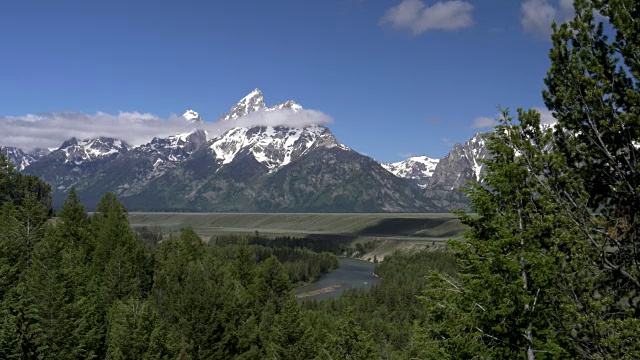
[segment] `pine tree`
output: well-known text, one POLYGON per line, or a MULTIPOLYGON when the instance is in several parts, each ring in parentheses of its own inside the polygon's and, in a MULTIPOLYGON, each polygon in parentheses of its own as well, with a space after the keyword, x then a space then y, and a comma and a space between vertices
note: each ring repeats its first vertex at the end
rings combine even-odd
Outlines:
POLYGON ((460 273, 456 278, 440 273, 432 274, 424 299, 428 306, 425 334, 421 334, 419 343, 430 344, 421 350, 425 356, 430 353, 456 358, 479 356, 507 358, 524 356, 533 360, 537 351, 552 356, 568 356, 563 345, 569 341, 559 323, 553 324, 556 309, 568 306, 555 287, 565 272, 564 248, 575 239, 563 233, 567 227, 565 219, 556 215, 556 208, 547 191, 549 178, 532 176, 531 170, 547 168, 556 159, 547 152, 552 133, 550 129, 540 130, 538 112, 521 112, 519 114, 520 125, 514 124, 506 111, 502 123, 488 139, 488 146, 493 156, 486 164, 487 174, 482 185, 477 185, 469 190, 475 215, 460 214, 462 221, 470 227, 464 242, 452 241, 451 245, 459 258, 460 273))
POLYGON ((107 337, 107 346, 106 359, 157 359, 170 358, 164 343, 166 336, 162 323, 149 301, 142 300, 132 297, 123 301, 116 301, 111 307, 108 318, 109 326, 107 337))
POLYGON ((324 348, 320 350, 320 358, 342 359, 349 360, 367 360, 376 358, 376 348, 370 334, 363 330, 355 321, 352 314, 348 313, 342 315, 341 319, 338 320, 335 326, 335 330, 330 334, 328 334, 328 342, 324 348))
POLYGON ((143 247, 138 243, 127 219, 127 213, 124 207, 113 194, 107 193, 100 201, 97 206, 96 211, 91 220, 91 225, 95 239, 92 256, 92 262, 98 276, 103 298, 108 306, 114 299, 122 300, 132 295, 143 296, 149 289, 150 279, 148 275, 149 262, 144 253, 143 247))
POLYGON ((17 172, 5 156, 0 154, 0 300, 0 310, 3 320, 0 324, 0 358, 35 358, 43 353, 38 340, 42 330, 38 323, 40 319, 37 309, 33 307, 35 300, 28 277, 33 265, 34 255, 44 236, 46 223, 51 212, 50 205, 50 186, 33 176, 23 176, 17 172))
POLYGON ((576 15, 570 22, 554 27, 551 67, 545 80, 548 88, 543 95, 558 122, 554 127, 542 127, 537 112, 520 110, 517 124, 507 116, 488 141, 493 158, 488 161, 485 182, 469 190, 476 215, 461 215, 463 221, 470 226, 466 242, 452 242, 460 264, 460 273, 456 278, 434 273, 424 297, 428 318, 427 323, 416 331, 417 352, 426 357, 460 358, 477 356, 506 357, 636 358, 639 354, 637 339, 640 313, 636 299, 639 292, 638 211, 640 203, 640 169, 637 162, 640 94, 638 86, 640 38, 640 3, 624 0, 598 1, 578 0, 574 3, 576 15), (610 22, 616 40, 609 41, 604 24, 595 24, 598 13, 610 22))
POLYGON ((291 292, 291 284, 288 277, 285 273, 282 264, 273 256, 259 264, 256 270, 256 277, 254 285, 254 290, 255 298, 259 307, 267 305, 272 306, 275 313, 279 313, 285 302, 293 296, 291 292))
POLYGON ((580 352, 590 357, 636 358, 640 355, 640 346, 628 338, 639 335, 640 302, 635 300, 640 292, 640 230, 637 225, 640 221, 640 167, 638 161, 640 137, 640 36, 640 3, 633 0, 577 0, 574 4, 576 14, 571 22, 554 27, 553 47, 550 53, 551 67, 545 80, 548 90, 543 93, 545 103, 558 121, 554 148, 567 159, 567 173, 581 180, 587 201, 576 201, 576 195, 559 187, 554 191, 555 198, 591 251, 596 252, 593 261, 597 268, 590 274, 595 280, 593 288, 574 297, 580 316, 575 330, 580 352))
POLYGON ((77 325, 77 315, 74 310, 74 283, 64 258, 64 253, 69 250, 69 245, 57 228, 49 227, 46 231, 44 238, 39 244, 35 251, 31 268, 25 273, 25 280, 33 300, 29 307, 32 313, 38 314, 38 349, 43 358, 55 359, 62 357, 72 357, 73 349, 79 342, 72 335, 77 325))

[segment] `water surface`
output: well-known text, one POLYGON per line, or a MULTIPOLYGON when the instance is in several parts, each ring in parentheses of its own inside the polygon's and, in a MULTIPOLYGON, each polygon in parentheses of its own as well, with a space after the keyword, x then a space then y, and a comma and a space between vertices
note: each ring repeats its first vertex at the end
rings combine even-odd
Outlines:
POLYGON ((324 300, 340 296, 346 289, 359 288, 368 289, 379 280, 373 273, 375 264, 367 261, 345 258, 339 258, 340 267, 324 275, 317 281, 311 284, 299 287, 294 290, 294 294, 299 299, 307 299, 324 300))

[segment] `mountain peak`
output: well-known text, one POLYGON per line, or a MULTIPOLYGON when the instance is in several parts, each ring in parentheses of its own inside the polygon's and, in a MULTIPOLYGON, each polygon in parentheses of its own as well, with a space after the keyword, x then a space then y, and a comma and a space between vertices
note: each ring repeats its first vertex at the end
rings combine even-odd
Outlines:
POLYGON ((186 119, 186 121, 190 123, 201 122, 203 121, 200 116, 197 112, 191 109, 189 109, 181 116, 186 119))
POLYGON ((13 147, 8 147, 0 146, 0 153, 4 154, 16 167, 20 171, 24 170, 27 166, 45 156, 50 152, 46 149, 36 148, 29 152, 25 152, 19 148, 13 147))
POLYGON ((243 98, 240 102, 249 100, 255 97, 263 98, 263 93, 257 88, 255 88, 255 89, 243 98))
POLYGON ((411 179, 415 181, 419 187, 426 188, 434 172, 436 167, 440 160, 428 157, 429 156, 412 156, 403 161, 394 163, 381 163, 382 167, 388 171, 401 178, 411 179))
POLYGON ((289 109, 295 112, 302 110, 302 106, 292 100, 288 100, 288 101, 283 102, 267 108, 266 107, 265 111, 271 111, 285 109, 289 109))
POLYGON ((263 95, 261 91, 257 88, 244 97, 235 105, 230 109, 230 113, 228 115, 222 114, 219 119, 224 121, 238 118, 254 112, 260 111, 265 109, 265 104, 263 95))

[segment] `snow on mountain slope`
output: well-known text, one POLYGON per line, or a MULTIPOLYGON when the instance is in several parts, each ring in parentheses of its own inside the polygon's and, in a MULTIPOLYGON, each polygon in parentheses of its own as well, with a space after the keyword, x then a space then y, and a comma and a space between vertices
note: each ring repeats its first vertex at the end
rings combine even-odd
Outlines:
POLYGON ((456 143, 451 151, 444 157, 439 162, 434 171, 428 186, 426 190, 447 191, 451 191, 465 185, 470 180, 477 181, 481 181, 485 172, 484 165, 481 160, 489 157, 489 152, 486 146, 486 133, 477 133, 463 145, 456 143))
POLYGON ((161 154, 169 160, 174 161, 182 160, 185 156, 190 154, 206 142, 207 136, 206 131, 200 130, 194 130, 193 132, 174 135, 166 138, 155 138, 150 142, 137 147, 136 149, 145 152, 156 152, 161 154))
POLYGON ((0 147, 0 152, 8 157, 11 163, 15 165, 16 169, 19 171, 23 170, 32 163, 38 160, 49 153, 50 151, 46 149, 37 148, 29 152, 25 152, 19 148, 11 147, 0 147))
POLYGON ((435 159, 424 156, 415 156, 401 162, 391 163, 380 163, 385 169, 398 177, 403 178, 410 179, 416 182, 419 187, 424 188, 426 187, 440 159, 435 159))
POLYGON ((79 140, 74 137, 64 142, 59 149, 55 150, 53 153, 64 153, 64 163, 75 163, 76 165, 80 165, 85 162, 103 158, 117 154, 124 153, 130 150, 132 148, 127 144, 121 140, 105 137, 101 137, 94 139, 79 140))
POLYGON ((203 130, 194 130, 193 132, 180 134, 163 138, 154 138, 151 142, 142 145, 136 148, 131 151, 131 156, 142 158, 146 158, 153 163, 153 167, 152 172, 144 176, 148 180, 157 177, 163 174, 167 168, 170 168, 190 157, 196 151, 202 147, 207 141, 207 132, 203 130))
POLYGON ((466 156, 472 169, 473 173, 475 177, 474 180, 480 182, 485 172, 484 168, 485 166, 480 160, 488 158, 489 154, 488 150, 486 147, 486 134, 482 133, 477 133, 469 140, 465 144, 463 148, 466 156))
POLYGON ((235 105, 230 109, 230 113, 228 115, 223 113, 219 118, 219 120, 226 121, 238 118, 249 114, 255 112, 265 109, 264 97, 261 91, 257 88, 243 98, 235 105))
POLYGON ((270 170, 275 170, 288 164, 308 150, 318 141, 323 140, 338 144, 328 129, 322 126, 314 125, 304 128, 272 127, 233 128, 219 138, 211 140, 210 148, 215 152, 216 158, 224 164, 231 163, 238 153, 245 150, 252 154, 257 161, 263 164, 270 170))
POLYGON ((243 98, 235 105, 231 108, 229 114, 221 114, 218 120, 221 121, 226 121, 236 119, 249 114, 260 111, 267 111, 265 112, 287 109, 292 110, 296 112, 302 109, 302 107, 294 101, 290 100, 274 105, 270 107, 266 107, 263 94, 259 89, 255 89, 243 98))
POLYGON ((296 112, 303 109, 301 105, 297 104, 294 100, 289 100, 282 103, 279 103, 273 106, 264 109, 264 111, 273 111, 277 110, 288 109, 292 110, 296 112))
MULTIPOLYGON (((267 126, 241 127, 232 128, 221 136, 210 140, 210 148, 215 154, 217 160, 223 165, 231 163, 239 153, 249 152, 259 162, 266 166, 270 171, 274 171, 288 164, 314 146, 338 146, 349 149, 337 141, 326 127, 318 125, 304 127, 267 126)), ((270 107, 266 107, 262 93, 259 89, 255 89, 232 107, 229 115, 221 114, 220 121, 227 121, 236 119, 254 112, 262 111, 266 112, 288 110, 296 112, 303 110, 302 106, 291 100, 280 103, 270 107)))

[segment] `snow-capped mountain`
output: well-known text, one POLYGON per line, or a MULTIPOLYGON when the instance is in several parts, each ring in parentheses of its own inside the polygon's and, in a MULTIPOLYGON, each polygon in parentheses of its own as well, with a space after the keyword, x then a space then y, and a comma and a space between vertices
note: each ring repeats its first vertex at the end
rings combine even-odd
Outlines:
POLYGON ((238 103, 231 108, 228 115, 224 113, 220 115, 219 120, 225 121, 235 119, 249 114, 255 112, 265 109, 265 104, 263 95, 261 91, 256 88, 250 93, 239 101, 238 103))
POLYGON ((212 139, 209 147, 214 153, 217 160, 224 164, 231 163, 239 153, 249 153, 260 163, 267 167, 271 171, 276 170, 298 158, 307 151, 320 144, 324 146, 337 146, 346 148, 336 140, 326 127, 315 125, 304 128, 270 127, 233 128, 219 138, 212 139))
POLYGON ((440 159, 436 159, 425 156, 413 156, 403 161, 394 163, 381 163, 382 167, 393 174, 398 177, 413 180, 420 188, 426 188, 440 159))
POLYGON ((272 111, 285 109, 289 109, 296 112, 303 109, 301 105, 297 104, 296 102, 292 100, 288 100, 288 101, 283 102, 264 109, 264 111, 272 111))
POLYGON ((142 153, 157 155, 160 160, 164 162, 165 161, 175 162, 183 160, 190 156, 193 152, 200 148, 207 140, 207 133, 202 130, 194 130, 193 132, 180 134, 163 138, 153 138, 151 142, 147 143, 133 149, 142 153))
MULTIPOLYGON (((381 164, 352 150, 338 141, 327 127, 319 125, 299 126, 239 126, 232 126, 237 119, 256 112, 287 111, 303 111, 302 106, 291 100, 267 107, 261 90, 255 89, 231 108, 229 115, 222 115, 220 120, 231 126, 224 134, 213 136, 202 130, 154 139, 143 145, 132 147, 117 139, 103 138, 80 140, 72 138, 50 153, 23 165, 24 172, 39 176, 52 185, 55 205, 61 204, 71 186, 75 186, 87 207, 91 210, 106 191, 114 192, 130 209, 214 211, 353 211, 364 212, 387 211, 447 211, 454 201, 465 201, 451 196, 452 190, 463 184, 465 179, 476 179, 483 172, 478 160, 485 156, 484 143, 480 137, 472 139, 463 147, 459 144, 441 161, 422 156, 391 164, 381 164)), ((189 124, 203 120, 195 110, 188 110, 182 116, 189 124)))
POLYGON ((72 186, 84 181, 91 181, 96 172, 123 154, 127 153, 131 147, 121 140, 104 137, 93 139, 80 140, 73 138, 66 141, 57 149, 42 157, 25 168, 24 172, 37 175, 50 184, 54 191, 66 192, 72 186))
MULTIPOLYGON (((326 127, 317 125, 312 125, 304 128, 297 127, 271 126, 240 127, 232 128, 221 136, 210 140, 209 148, 213 151, 217 160, 224 165, 232 162, 238 154, 250 154, 260 163, 267 167, 270 171, 274 171, 288 164, 315 146, 337 146, 347 148, 338 142, 326 127)), ((287 110, 297 112, 303 109, 302 106, 291 100, 267 107, 262 93, 259 89, 255 89, 231 108, 229 115, 221 114, 220 121, 230 121, 252 113, 263 111, 268 112, 280 110, 287 110)))
POLYGON ((15 166, 19 172, 23 170, 32 163, 38 160, 49 153, 50 151, 46 149, 37 148, 29 152, 25 152, 19 148, 13 147, 0 147, 0 152, 8 157, 8 158, 15 166))
POLYGON ((485 174, 484 165, 481 160, 488 158, 490 154, 486 146, 486 133, 477 133, 463 145, 456 143, 453 148, 445 157, 440 160, 435 169, 427 187, 425 189, 423 195, 434 202, 438 207, 447 208, 465 201, 463 201, 466 196, 455 190, 465 185, 471 181, 482 181, 482 176, 485 174))
MULTIPOLYGON (((109 184, 115 193, 125 196, 135 194, 143 189, 153 180, 174 169, 189 158, 207 143, 207 133, 202 130, 194 130, 193 132, 176 135, 165 138, 154 138, 151 142, 139 146, 114 160, 106 170, 110 172, 112 168, 126 170, 126 174, 121 174, 119 178, 109 184)), ((110 178, 105 172, 104 177, 110 178)), ((114 170, 117 174, 120 170, 114 170)))
POLYGON ((466 184, 469 180, 480 181, 484 171, 484 165, 481 161, 489 156, 484 133, 478 133, 469 140, 463 146, 458 143, 456 143, 451 151, 443 158, 440 161, 434 170, 429 187, 431 189, 453 190, 466 184))
POLYGON ((80 165, 85 162, 108 157, 112 157, 129 151, 131 147, 123 141, 113 138, 101 137, 94 139, 79 140, 74 137, 64 142, 58 149, 53 151, 51 155, 62 155, 65 163, 73 163, 76 165, 80 165))

